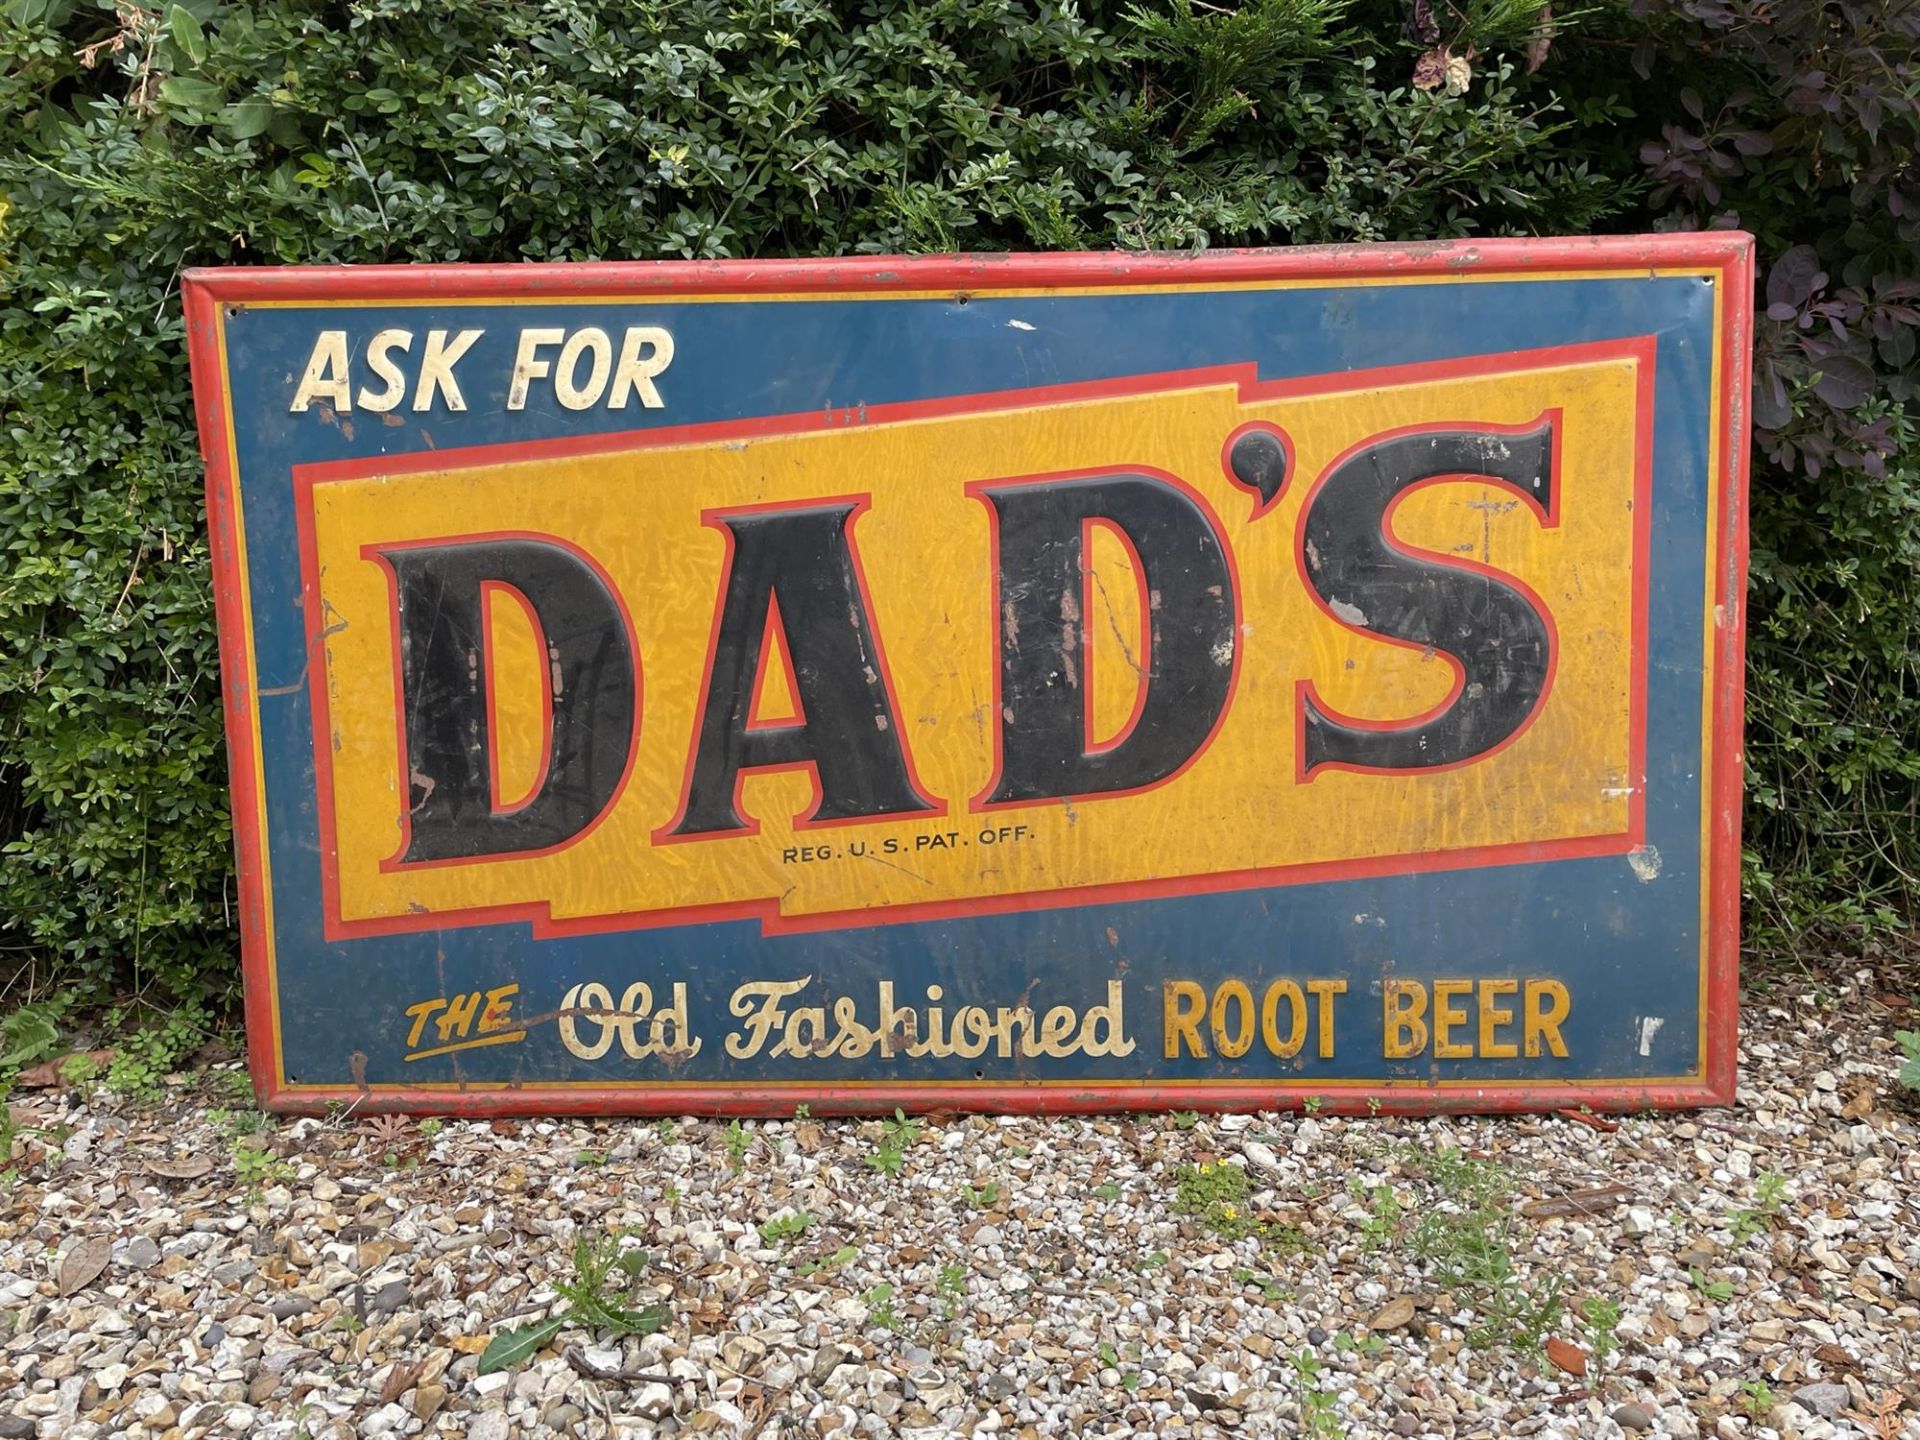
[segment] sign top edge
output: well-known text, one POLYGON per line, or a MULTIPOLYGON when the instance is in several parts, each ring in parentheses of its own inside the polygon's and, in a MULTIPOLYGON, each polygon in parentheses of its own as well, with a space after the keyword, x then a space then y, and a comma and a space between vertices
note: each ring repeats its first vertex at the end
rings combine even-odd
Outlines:
POLYGON ((190 267, 182 276, 186 291, 227 302, 320 295, 335 301, 435 295, 455 299, 541 294, 728 293, 744 297, 774 293, 948 289, 984 291, 1041 286, 1084 287, 1284 280, 1348 280, 1423 274, 1438 276, 1578 270, 1609 271, 1696 266, 1718 268, 1749 262, 1754 241, 1746 232, 1728 230, 1651 235, 1227 249, 1200 252, 1011 252, 783 259, 634 260, 506 264, 436 263, 368 265, 190 267))

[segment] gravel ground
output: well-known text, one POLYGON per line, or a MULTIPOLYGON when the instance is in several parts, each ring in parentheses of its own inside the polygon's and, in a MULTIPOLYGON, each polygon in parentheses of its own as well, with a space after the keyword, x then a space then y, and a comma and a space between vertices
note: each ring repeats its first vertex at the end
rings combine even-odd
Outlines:
POLYGON ((1282 1115, 1063 1120, 936 1116, 911 1136, 875 1122, 633 1123, 299 1121, 263 1129, 184 1082, 159 1106, 53 1091, 16 1103, 15 1178, 0 1227, 0 1280, 10 1335, 0 1355, 0 1436, 462 1436, 1117 1434, 1920 1437, 1920 1162, 1915 1113, 1895 1091, 1892 1029, 1909 1022, 1863 975, 1826 993, 1790 986, 1748 1006, 1739 1107, 1695 1116, 1404 1120, 1282 1115), (569 1318, 519 1367, 478 1374, 487 1340, 561 1312, 569 1318), (643 1335, 588 1323, 594 1302, 616 1308, 643 1335), (608 1272, 596 1293, 579 1285, 579 1260, 608 1272))

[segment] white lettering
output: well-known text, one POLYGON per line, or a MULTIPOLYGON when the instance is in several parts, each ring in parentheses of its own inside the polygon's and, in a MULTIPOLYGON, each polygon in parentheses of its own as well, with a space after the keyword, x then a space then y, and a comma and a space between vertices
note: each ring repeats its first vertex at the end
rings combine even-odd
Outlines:
POLYGON ((451 369, 484 333, 481 329, 462 330, 449 344, 447 330, 437 329, 429 331, 412 408, 417 413, 432 408, 436 390, 444 396, 448 410, 461 413, 468 407, 451 369))
POLYGON ((349 412, 351 407, 346 334, 344 330, 322 330, 317 338, 290 407, 292 413, 306 412, 315 400, 327 400, 337 413, 349 412))

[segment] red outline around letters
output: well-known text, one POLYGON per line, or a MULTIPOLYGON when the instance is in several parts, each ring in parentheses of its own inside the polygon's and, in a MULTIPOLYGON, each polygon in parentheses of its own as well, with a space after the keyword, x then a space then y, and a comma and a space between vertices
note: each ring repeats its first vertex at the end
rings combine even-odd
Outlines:
MULTIPOLYGON (((900 719, 901 712, 855 534, 856 522, 872 505, 870 494, 846 494, 703 510, 702 525, 720 532, 725 548, 697 706, 680 791, 681 798, 673 819, 649 834, 654 845, 695 843, 758 836, 759 818, 744 814, 741 789, 749 776, 805 771, 811 778, 813 796, 804 815, 792 819, 795 832, 865 824, 892 823, 945 817, 946 801, 930 795, 918 775, 900 719), (887 698, 909 786, 927 809, 820 821, 814 819, 823 796, 817 765, 813 760, 741 767, 736 771, 731 804, 735 818, 745 820, 742 828, 687 834, 674 833, 685 820, 691 797, 691 781, 713 675, 719 630, 735 556, 732 529, 722 522, 727 516, 824 509, 840 504, 851 505, 843 527, 855 580, 869 624, 875 663, 887 698)), ((794 703, 804 712, 790 655, 786 659, 795 684, 794 703)), ((769 623, 778 600, 770 597, 769 623)))
MULTIPOLYGON (((1496 477, 1468 471, 1431 476, 1401 490, 1389 502, 1380 520, 1380 531, 1390 550, 1498 580, 1521 593, 1544 623, 1548 638, 1547 672, 1541 689, 1523 723, 1497 744, 1458 761, 1427 767, 1378 767, 1333 760, 1309 767, 1304 763, 1308 703, 1331 721, 1356 729, 1379 732, 1403 730, 1435 721, 1453 705, 1465 686, 1465 668, 1450 651, 1384 634, 1339 617, 1328 605, 1306 571, 1304 536, 1307 513, 1332 474, 1358 451, 1389 439, 1457 430, 1469 422, 1434 422, 1395 428, 1356 442, 1331 460, 1316 479, 1302 503, 1293 557, 1302 588, 1316 609, 1352 633, 1445 661, 1454 674, 1447 697, 1415 717, 1376 720, 1344 715, 1323 703, 1311 676, 1295 680, 1295 783, 1306 784, 1324 770, 1341 770, 1370 775, 1422 776, 1443 773, 1491 758, 1518 740, 1538 718, 1553 688, 1558 666, 1558 628, 1551 609, 1532 587, 1511 574, 1472 559, 1397 542, 1392 523, 1400 504, 1408 497, 1435 485, 1478 482, 1511 491, 1536 514, 1543 529, 1558 529, 1563 427, 1560 407, 1550 407, 1532 421, 1517 425, 1471 424, 1473 430, 1505 435, 1529 434, 1545 423, 1552 425, 1549 506, 1543 508, 1537 498, 1496 477)), ((1634 635, 1629 665, 1635 670, 1644 662, 1643 636, 1634 635)), ((1632 575, 1636 591, 1647 582, 1643 571, 1632 575)), ((1636 429, 1647 418, 1636 414, 1636 429)))
POLYGON ((1262 517, 1283 499, 1293 480, 1297 451, 1291 435, 1281 424, 1268 420, 1258 419, 1243 423, 1231 430, 1221 446, 1220 461, 1222 472, 1228 481, 1251 496, 1253 505, 1248 523, 1262 517), (1276 438, 1286 458, 1286 465, 1281 481, 1270 498, 1262 496, 1256 487, 1241 478, 1231 464, 1231 452, 1236 442, 1245 435, 1252 432, 1268 433, 1276 438))
MULTIPOLYGON (((1200 745, 1177 768, 1161 778, 1141 786, 1042 798, 989 802, 988 798, 999 785, 1003 773, 1002 724, 994 724, 994 765, 989 781, 968 801, 969 814, 988 814, 1096 798, 1103 800, 1143 794, 1170 783, 1187 773, 1210 749, 1231 710, 1241 669, 1242 621, 1241 589, 1237 561, 1218 515, 1204 496, 1185 480, 1159 468, 1136 464, 1120 464, 988 479, 964 484, 963 493, 981 503, 989 516, 989 566, 993 587, 994 633, 997 637, 1001 612, 999 530, 992 518, 994 511, 984 492, 1063 479, 1084 479, 1107 475, 1144 475, 1175 487, 1196 505, 1219 540, 1233 595, 1234 641, 1228 689, 1221 709, 1200 745)), ((992 715, 1001 715, 1003 703, 997 645, 992 663, 992 715)), ((1080 680, 1086 700, 1083 725, 1090 723, 1091 701, 1084 672, 1080 680)), ((1141 560, 1125 533, 1111 526, 1124 542, 1136 568, 1141 560)), ((1130 733, 1144 702, 1144 683, 1125 733, 1130 733)), ((1135 568, 1140 590, 1146 605, 1144 569, 1135 568)), ((1088 557, 1083 526, 1083 606, 1086 587, 1084 576, 1088 557)), ((1155 393, 1168 387, 1162 386, 1140 393, 1155 393)), ((1082 608, 1081 634, 1086 633, 1082 608)))
MULTIPOLYGON (((818 1115, 948 1106, 1039 1112, 1189 1108, 1297 1107, 1312 1096, 1336 1112, 1506 1111, 1580 1105, 1611 1111, 1730 1103, 1735 1095, 1738 986, 1748 419, 1754 261, 1750 235, 1721 232, 1579 239, 1504 239, 1179 255, 1126 253, 1010 256, 864 257, 813 261, 623 262, 574 265, 396 266, 189 269, 182 283, 206 486, 233 814, 250 1073, 262 1102, 275 1110, 319 1113, 347 1094, 364 1113, 434 1111, 462 1114, 775 1114, 803 1092, 818 1115), (223 310, 270 303, 606 296, 610 298, 800 294, 857 296, 935 290, 956 294, 1031 289, 1413 279, 1441 282, 1553 275, 1558 284, 1692 266, 1712 271, 1719 289, 1717 467, 1705 481, 1718 496, 1720 533, 1709 537, 1713 596, 1712 787, 1707 797, 1704 1074, 1679 1080, 1499 1081, 1444 1089, 1405 1080, 1330 1089, 1309 1081, 1212 1085, 1174 1082, 782 1084, 684 1084, 437 1088, 429 1086, 326 1087, 289 1083, 280 1073, 259 749, 253 734, 257 706, 222 334, 223 310)), ((1523 863, 1546 855, 1454 853, 1456 864, 1523 863)), ((1643 562, 1651 508, 1642 495, 1636 541, 1643 562)), ((1645 676, 1636 676, 1634 714, 1643 724, 1645 676)), ((834 411, 823 424, 856 424, 852 411, 834 411)), ((1646 593, 1640 592, 1635 629, 1645 632, 1646 593)), ((1633 776, 1636 803, 1642 801, 1644 771, 1633 776)), ((1641 427, 1642 453, 1651 449, 1650 427, 1641 427)))
MULTIPOLYGON (((541 531, 499 530, 366 544, 360 547, 361 558, 379 565, 386 577, 391 603, 388 608, 394 715, 397 748, 396 775, 401 784, 398 844, 377 866, 382 874, 543 857, 563 851, 585 840, 613 812, 627 789, 638 754, 644 696, 642 658, 631 616, 624 598, 599 562, 571 542, 541 531), (582 831, 549 847, 411 862, 403 860, 410 838, 410 771, 401 671, 397 576, 382 552, 491 540, 517 539, 550 544, 580 559, 606 587, 619 612, 632 657, 634 676, 634 716, 627 762, 606 805, 582 831)), ((351 922, 340 918, 337 839, 332 764, 330 707, 325 679, 308 687, 313 720, 317 817, 319 822, 324 935, 330 941, 370 934, 406 933, 433 926, 414 923, 422 916, 399 916, 351 922)), ((325 675, 324 618, 318 586, 317 538, 313 530, 310 485, 302 485, 296 469, 296 525, 302 562, 302 593, 310 673, 325 675)))
POLYGON ((554 662, 536 609, 523 591, 505 581, 481 581, 482 677, 485 686, 488 723, 488 766, 492 814, 509 815, 524 809, 538 794, 551 772, 552 752, 554 662), (533 633, 536 652, 540 659, 542 720, 540 731, 541 752, 532 783, 521 798, 504 804, 500 768, 500 743, 497 700, 499 687, 495 662, 491 599, 496 590, 511 599, 525 615, 533 633))

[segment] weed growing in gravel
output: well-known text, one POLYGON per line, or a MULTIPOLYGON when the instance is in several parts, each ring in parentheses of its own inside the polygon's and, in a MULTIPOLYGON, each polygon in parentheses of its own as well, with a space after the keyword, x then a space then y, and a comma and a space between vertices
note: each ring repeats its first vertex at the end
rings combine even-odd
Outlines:
POLYGON ((1786 1194, 1786 1182, 1782 1175, 1768 1170, 1757 1179, 1753 1205, 1730 1212, 1728 1226, 1735 1246, 1742 1245, 1769 1227, 1780 1210, 1786 1194))
POLYGON ((1604 1365, 1605 1361, 1619 1349, 1617 1330, 1622 1311, 1616 1302, 1600 1297, 1588 1297, 1578 1308, 1574 1322, 1575 1331, 1589 1351, 1596 1369, 1604 1365))
POLYGON ((1406 1232, 1409 1249, 1432 1267, 1435 1279, 1458 1294, 1478 1317, 1466 1338, 1476 1349, 1508 1344, 1530 1355, 1538 1355, 1564 1312, 1560 1277, 1551 1273, 1524 1279, 1514 1259, 1515 1223, 1511 1205, 1513 1183, 1509 1171, 1495 1162, 1471 1157, 1454 1147, 1430 1152, 1408 1145, 1395 1152, 1404 1168, 1425 1178, 1437 1191, 1436 1203, 1417 1205, 1418 1217, 1406 1232))
POLYGON ((771 1218, 759 1225, 758 1232, 764 1242, 770 1245, 797 1239, 806 1232, 812 1222, 810 1217, 805 1211, 795 1211, 771 1218))
POLYGON ((1379 1249, 1393 1242, 1398 1235, 1404 1218, 1404 1210, 1391 1184, 1369 1187, 1356 1179, 1352 1184, 1353 1192, 1367 1204, 1368 1214, 1361 1224, 1362 1242, 1368 1250, 1379 1249))
POLYGON ((207 1119, 210 1124, 223 1131, 231 1138, 268 1133, 274 1128, 273 1118, 265 1112, 252 1108, 233 1110, 217 1107, 207 1110, 207 1119))
POLYGON ((429 1117, 419 1122, 418 1129, 422 1138, 430 1142, 437 1138, 444 1131, 444 1122, 436 1117, 429 1117))
POLYGON ((963 1184, 961 1188, 963 1199, 969 1208, 976 1211, 989 1209, 998 1203, 1000 1196, 1000 1184, 996 1181, 990 1181, 977 1189, 971 1185, 963 1184))
POLYGON ((950 1322, 956 1318, 963 1306, 967 1290, 968 1272, 964 1264, 950 1263, 940 1268, 935 1281, 935 1291, 944 1319, 950 1322))
POLYGON ((885 1129, 882 1137, 872 1153, 865 1157, 865 1162, 877 1171, 890 1177, 897 1175, 904 1168, 906 1148, 918 1139, 924 1126, 920 1120, 907 1117, 902 1110, 896 1108, 894 1119, 884 1122, 885 1129))
POLYGON ((796 1277, 805 1278, 821 1271, 836 1270, 849 1263, 857 1257, 858 1251, 855 1246, 845 1246, 830 1254, 807 1262, 798 1267, 795 1271, 796 1277))
POLYGON ((62 1083, 70 1087, 83 1090, 93 1085, 104 1074, 105 1068, 91 1053, 76 1053, 59 1062, 58 1071, 62 1083))
POLYGON ((862 1298, 868 1307, 868 1324, 874 1328, 897 1331, 900 1323, 894 1304, 894 1292, 891 1284, 879 1283, 870 1288, 862 1298))
POLYGON ((649 1306, 637 1311, 628 1308, 651 1262, 646 1251, 623 1244, 631 1233, 623 1228, 598 1237, 584 1237, 576 1242, 572 1259, 576 1277, 570 1282, 556 1282, 554 1288, 571 1303, 571 1317, 595 1330, 623 1334, 646 1334, 658 1330, 668 1316, 663 1306, 649 1306))
POLYGON ((1742 1406, 1755 1423, 1759 1423, 1769 1415, 1776 1405, 1776 1397, 1768 1381, 1762 1377, 1744 1381, 1740 1386, 1742 1406))
POLYGON ((249 1195, 257 1194, 268 1184, 292 1178, 295 1173, 295 1167, 275 1154, 256 1138, 249 1136, 234 1136, 231 1145, 231 1157, 236 1178, 249 1195))
POLYGON ((1263 1297, 1270 1302, 1276 1302, 1289 1298, 1291 1292, 1281 1286, 1274 1276, 1248 1268, 1243 1267, 1234 1269, 1233 1277, 1236 1282, 1242 1285, 1250 1285, 1260 1290, 1263 1297))
POLYGON ((1198 1111, 1170 1111, 1169 1118, 1176 1128, 1184 1131, 1194 1129, 1200 1119, 1198 1111))
POLYGON ((482 1376, 523 1363, 568 1324, 615 1335, 645 1335, 661 1329, 669 1315, 663 1304, 631 1308, 650 1263, 647 1252, 624 1245, 631 1232, 621 1229, 596 1237, 582 1237, 576 1242, 572 1258, 575 1275, 571 1282, 555 1282, 554 1288, 567 1302, 567 1308, 532 1324, 496 1334, 478 1359, 476 1370, 482 1376))
POLYGON ((1720 1303, 1731 1299, 1734 1289, 1731 1281, 1712 1281, 1697 1267, 1689 1268, 1689 1280, 1695 1290, 1707 1298, 1720 1303))
POLYGON ((752 1142, 752 1137, 738 1118, 731 1121, 722 1139, 728 1156, 730 1169, 738 1174, 744 1167, 752 1142))
POLYGON ((1308 1440, 1337 1440, 1345 1434, 1337 1413, 1334 1391, 1321 1385, 1322 1366, 1310 1348, 1304 1348, 1288 1358, 1300 1413, 1300 1434, 1308 1440))
POLYGON ((1231 1241, 1255 1233, 1258 1223, 1245 1208, 1251 1184, 1243 1167, 1217 1162, 1208 1162, 1200 1165, 1182 1165, 1176 1172, 1175 1212, 1197 1217, 1219 1237, 1231 1241))
POLYGON ((1095 1355, 1102 1368, 1116 1371, 1119 1375, 1121 1384, 1130 1392, 1136 1391, 1142 1382, 1139 1370, 1123 1368, 1123 1358, 1119 1350, 1110 1342, 1102 1341, 1095 1346, 1095 1355))

